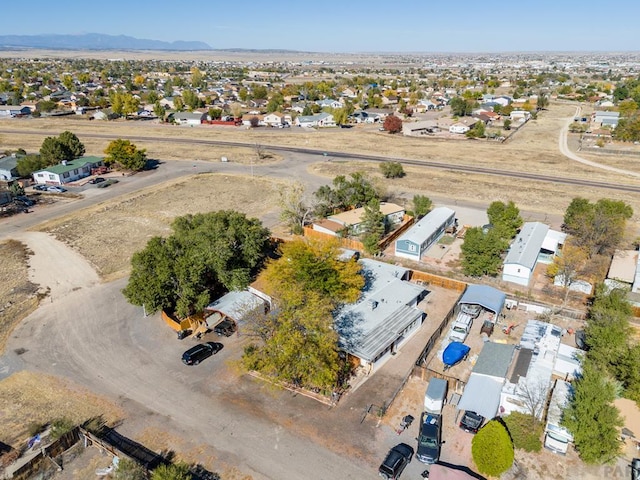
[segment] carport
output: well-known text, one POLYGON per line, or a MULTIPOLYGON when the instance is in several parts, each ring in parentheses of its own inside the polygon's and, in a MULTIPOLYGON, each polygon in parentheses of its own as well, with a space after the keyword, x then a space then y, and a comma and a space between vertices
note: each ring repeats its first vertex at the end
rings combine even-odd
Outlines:
POLYGON ((492 312, 497 316, 502 310, 505 304, 506 294, 492 287, 484 285, 468 285, 464 293, 460 299, 457 305, 468 304, 479 305, 492 312))
POLYGON ((474 373, 472 373, 462 395, 457 407, 458 411, 465 410, 474 411, 489 420, 493 419, 496 415, 500 404, 501 392, 505 379, 474 373))

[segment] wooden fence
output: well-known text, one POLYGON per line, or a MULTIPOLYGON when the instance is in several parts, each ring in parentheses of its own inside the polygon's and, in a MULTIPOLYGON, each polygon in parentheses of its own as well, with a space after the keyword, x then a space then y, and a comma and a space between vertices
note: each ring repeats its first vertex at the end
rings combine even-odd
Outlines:
POLYGON ((359 241, 354 239, 348 238, 339 237, 328 234, 314 230, 310 227, 304 227, 304 236, 310 238, 314 238, 324 240, 337 240, 342 247, 349 249, 360 251, 364 251, 364 245, 359 241))
POLYGON ((467 286, 467 283, 449 278, 417 270, 411 270, 411 280, 420 281, 425 284, 429 284, 460 292, 464 292, 467 286))
MULTIPOLYGON (((59 460, 54 460, 75 444, 77 443, 80 438, 79 428, 76 427, 59 438, 47 446, 41 448, 39 452, 18 468, 14 469, 10 478, 17 480, 24 480, 36 478, 42 478, 45 474, 42 470, 50 470, 51 466, 55 466, 57 471, 62 469, 59 460), (50 465, 45 464, 50 462, 50 465)), ((20 458, 16 461, 20 462, 20 458)))

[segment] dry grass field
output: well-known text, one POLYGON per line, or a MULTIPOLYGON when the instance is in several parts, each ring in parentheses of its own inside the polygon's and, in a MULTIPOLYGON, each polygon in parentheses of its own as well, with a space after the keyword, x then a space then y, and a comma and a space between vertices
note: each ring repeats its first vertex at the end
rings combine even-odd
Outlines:
MULTIPOLYGON (((28 151, 38 150, 45 136, 67 130, 74 131, 86 145, 88 153, 100 155, 110 141, 86 137, 82 134, 112 135, 114 139, 123 136, 160 136, 164 138, 212 140, 245 142, 250 144, 303 147, 325 151, 339 151, 435 161, 450 164, 480 165, 493 168, 613 181, 619 180, 619 175, 580 165, 563 157, 558 151, 558 137, 561 127, 576 109, 570 105, 555 104, 512 136, 505 144, 483 141, 460 140, 452 141, 404 137, 361 126, 350 129, 307 130, 298 128, 284 129, 229 127, 203 125, 198 127, 175 126, 133 121, 93 122, 73 116, 54 119, 17 119, 0 121, 0 129, 33 132, 42 131, 42 134, 14 135, 8 133, 0 134, 0 149, 24 148, 28 151)), ((232 155, 227 148, 146 141, 135 141, 139 147, 146 148, 151 158, 168 159, 210 159, 218 162, 222 155, 232 155)), ((625 179, 626 183, 640 184, 638 179, 625 179)), ((243 153, 252 156, 251 148, 243 153)))
POLYGON ((29 281, 28 270, 28 261, 30 253, 23 243, 14 240, 10 240, 0 243, 0 258, 2 258, 2 268, 0 268, 0 354, 4 351, 5 344, 13 329, 20 321, 36 309, 39 301, 37 294, 38 286, 29 281))
POLYGON ((171 221, 178 216, 224 209, 238 210, 252 217, 260 218, 274 211, 277 201, 279 182, 246 176, 211 174, 200 174, 163 184, 81 210, 70 215, 39 225, 37 229, 51 233, 59 240, 65 242, 84 256, 104 279, 111 280, 125 276, 129 270, 129 263, 133 253, 143 248, 151 237, 169 234, 171 221))
POLYGON ((108 424, 112 424, 123 418, 123 413, 120 408, 103 398, 66 380, 51 376, 25 371, 14 374, 0 382, 0 441, 13 446, 27 438, 29 425, 36 423, 42 424, 47 423, 55 419, 66 417, 75 423, 79 423, 101 414, 108 424))

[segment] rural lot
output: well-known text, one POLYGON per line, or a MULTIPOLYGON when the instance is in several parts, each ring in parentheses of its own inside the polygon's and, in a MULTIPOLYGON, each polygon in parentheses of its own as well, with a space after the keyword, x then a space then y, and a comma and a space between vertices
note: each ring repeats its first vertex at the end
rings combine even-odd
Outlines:
MULTIPOLYGON (((0 121, 1 146, 36 151, 44 137, 70 129, 85 143, 88 154, 101 155, 110 139, 128 137, 161 163, 155 172, 126 177, 103 193, 79 190, 78 198, 43 207, 25 216, 0 220, 0 237, 11 239, 0 245, 0 252, 7 262, 0 273, 0 303, 7 306, 0 315, 28 318, 0 332, 0 343, 7 342, 0 364, 0 435, 13 440, 26 439, 29 422, 45 421, 45 408, 76 420, 97 415, 119 425, 119 430, 156 451, 172 452, 182 460, 204 464, 227 479, 308 478, 372 479, 386 450, 399 440, 395 432, 400 416, 419 408, 426 383, 412 377, 382 420, 363 414, 376 401, 373 378, 333 408, 294 392, 283 391, 242 373, 237 361, 249 339, 238 334, 221 340, 211 334, 207 341, 221 341, 225 348, 196 368, 185 367, 179 357, 194 339, 178 342, 157 314, 145 318, 142 309, 128 304, 121 294, 129 273, 131 256, 152 237, 168 235, 174 217, 223 209, 236 209, 260 220, 279 234, 287 233, 280 220, 279 193, 293 182, 304 182, 308 195, 337 175, 363 171, 382 185, 391 198, 405 204, 416 194, 428 195, 437 205, 460 206, 482 215, 490 201, 515 201, 525 218, 558 223, 570 200, 579 195, 594 201, 603 197, 627 201, 636 212, 632 222, 639 223, 640 194, 483 173, 458 172, 445 167, 462 165, 640 187, 640 165, 614 157, 584 156, 603 165, 629 170, 639 176, 626 175, 579 164, 558 152, 558 134, 575 112, 575 105, 554 104, 504 144, 469 140, 445 142, 395 136, 372 129, 335 129, 323 132, 230 129, 205 126, 193 128, 121 122, 97 123, 72 119, 0 121), (384 179, 376 162, 348 158, 349 153, 436 162, 445 168, 406 165, 404 179, 384 179), (245 143, 244 147, 197 143, 192 140, 245 143), (255 144, 270 152, 270 158, 256 159, 255 144), (289 152, 277 147, 299 147, 316 152, 289 152), (22 412, 44 412, 36 419, 22 412), (347 158, 330 155, 341 151, 347 158)), ((525 456, 517 459, 527 478, 600 478, 596 468, 574 471, 545 451, 543 466, 525 456)), ((458 435, 443 447, 443 459, 453 462, 469 462, 470 436, 458 435)), ((392 391, 407 373, 389 368, 380 387, 392 391)), ((402 478, 418 478, 423 466, 415 460, 402 478)), ((446 297, 436 313, 442 318, 456 299, 446 297)), ((415 425, 399 439, 414 444, 415 425)), ((572 456, 569 465, 579 464, 572 456)))

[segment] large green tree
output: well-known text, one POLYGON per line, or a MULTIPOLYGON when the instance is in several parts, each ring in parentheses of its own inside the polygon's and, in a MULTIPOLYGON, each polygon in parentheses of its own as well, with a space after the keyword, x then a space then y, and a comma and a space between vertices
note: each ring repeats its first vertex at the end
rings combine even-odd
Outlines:
POLYGON ((68 151, 71 158, 77 158, 82 157, 85 153, 85 147, 84 145, 75 134, 69 131, 64 131, 58 136, 58 140, 65 148, 68 151))
POLYGON ((413 209, 413 213, 417 219, 421 218, 431 211, 433 203, 429 198, 423 195, 414 195, 412 201, 413 209))
POLYGON ((51 165, 51 164, 39 155, 26 155, 28 156, 20 157, 17 161, 16 168, 20 177, 28 177, 34 172, 38 170, 43 169, 51 165))
POLYGON ((523 219, 522 219, 518 208, 512 200, 505 204, 503 201, 495 201, 490 204, 487 210, 488 219, 494 230, 498 230, 502 238, 508 240, 514 237, 517 231, 523 224, 523 219))
POLYGON ((125 169, 137 171, 143 170, 146 164, 146 150, 142 149, 138 149, 136 145, 130 142, 130 140, 117 139, 110 142, 104 152, 107 155, 104 159, 104 163, 109 166, 115 164, 125 169))
POLYGON ((379 252, 379 243, 385 235, 385 218, 380 209, 380 203, 378 199, 373 198, 365 205, 362 217, 362 223, 363 233, 360 235, 366 252, 370 254, 375 254, 379 252))
POLYGON ((466 230, 464 241, 461 247, 462 255, 462 264, 463 270, 466 275, 475 276, 490 275, 495 276, 498 272, 502 264, 501 254, 507 247, 507 243, 501 236, 498 230, 492 228, 486 232, 480 227, 474 227, 466 230))
POLYGON ((380 199, 380 195, 373 183, 363 174, 359 172, 351 173, 350 179, 343 175, 338 176, 334 178, 332 183, 333 187, 326 185, 319 188, 314 194, 318 202, 317 209, 317 215, 322 216, 351 208, 362 207, 374 198, 380 199))
POLYGON ((595 204, 586 199, 578 197, 573 199, 565 212, 563 230, 573 236, 575 244, 586 249, 591 255, 604 254, 611 254, 624 238, 626 223, 633 215, 633 210, 625 201, 606 199, 600 199, 595 204))
POLYGON ((132 259, 132 272, 128 283, 123 292, 128 301, 135 305, 144 305, 149 313, 162 309, 175 312, 180 318, 203 309, 211 300, 211 292, 221 293, 226 290, 242 289, 246 287, 265 257, 269 247, 269 231, 256 219, 248 219, 244 214, 233 211, 219 211, 203 214, 190 215, 176 218, 172 224, 173 234, 166 238, 158 237, 151 238, 144 250, 135 253, 132 259))
POLYGON ((568 406, 563 413, 562 422, 574 436, 574 442, 582 460, 588 463, 599 464, 613 461, 620 451, 619 429, 623 423, 618 410, 613 404, 615 397, 615 386, 605 373, 590 361, 584 361, 582 376, 574 382, 574 393, 568 406))
POLYGON ((260 344, 253 344, 244 350, 243 363, 246 368, 259 371, 281 381, 303 386, 330 390, 337 385, 346 366, 338 354, 338 336, 333 327, 333 311, 342 303, 356 301, 365 282, 360 273, 360 267, 354 259, 346 261, 339 260, 340 249, 337 241, 324 242, 313 240, 298 239, 282 245, 280 258, 269 263, 264 273, 267 292, 275 299, 276 311, 249 327, 261 340, 260 344))
POLYGON ((502 423, 497 420, 491 420, 482 428, 478 432, 472 440, 472 455, 479 472, 494 477, 498 477, 512 466, 514 459, 514 450, 512 441, 507 431, 502 423))

